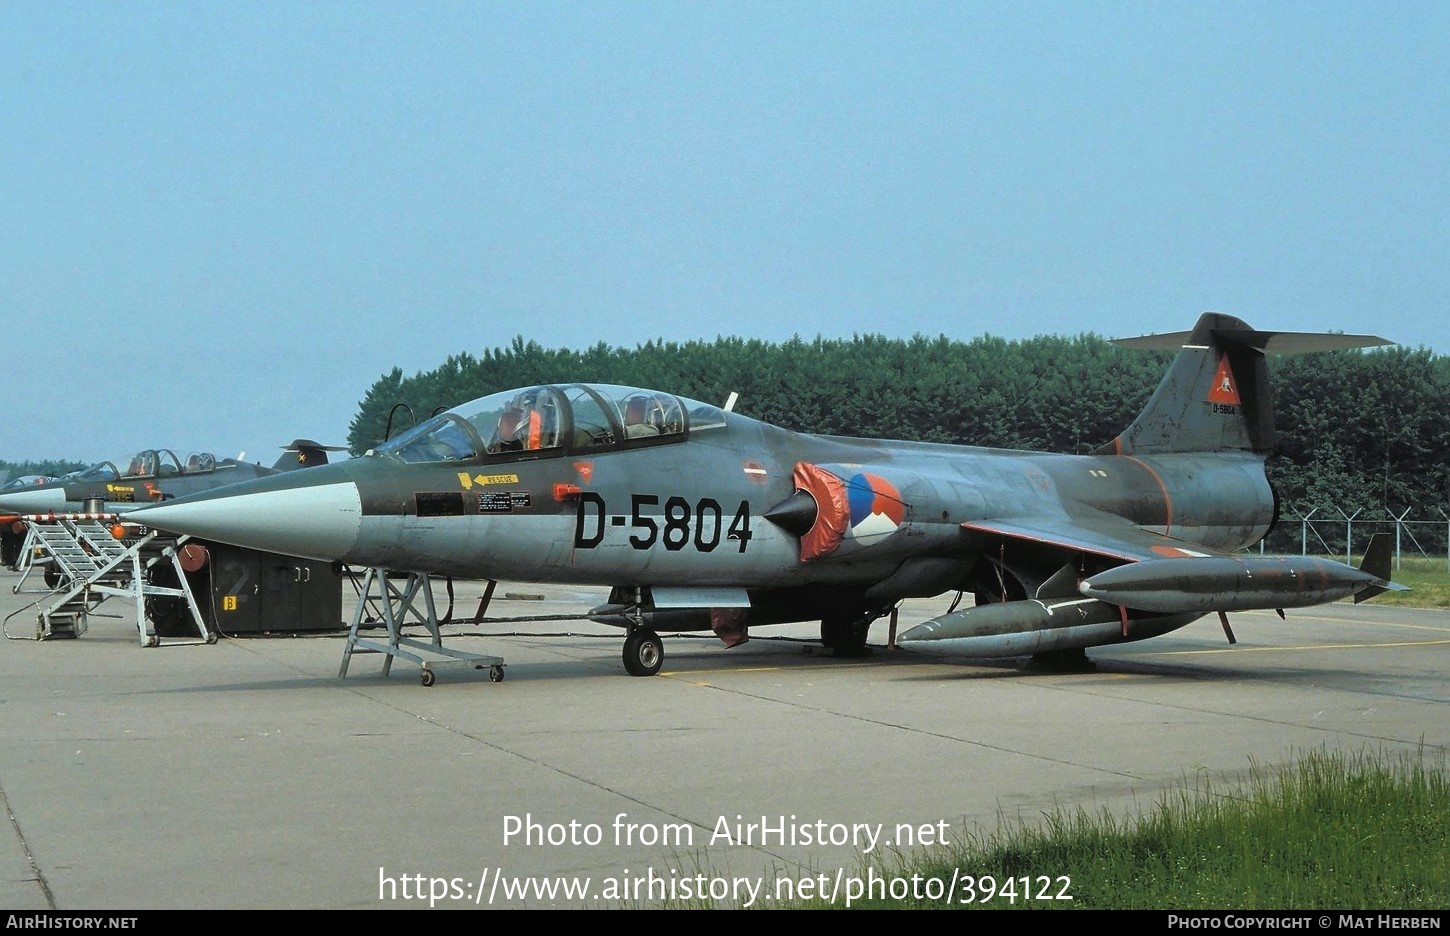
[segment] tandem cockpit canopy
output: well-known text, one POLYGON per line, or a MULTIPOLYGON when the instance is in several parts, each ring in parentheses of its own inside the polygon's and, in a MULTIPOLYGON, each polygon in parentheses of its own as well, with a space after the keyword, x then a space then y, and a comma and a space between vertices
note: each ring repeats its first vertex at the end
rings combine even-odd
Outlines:
POLYGON ((409 462, 454 461, 477 459, 501 461, 637 447, 683 441, 689 434, 724 427, 726 414, 718 407, 653 390, 600 384, 542 385, 493 394, 453 408, 375 448, 370 454, 390 454, 409 462))
POLYGON ((141 450, 127 459, 100 462, 81 471, 67 476, 66 481, 110 481, 122 479, 160 477, 211 472, 217 469, 216 457, 212 453, 202 452, 191 453, 183 464, 170 449, 155 450, 141 450))

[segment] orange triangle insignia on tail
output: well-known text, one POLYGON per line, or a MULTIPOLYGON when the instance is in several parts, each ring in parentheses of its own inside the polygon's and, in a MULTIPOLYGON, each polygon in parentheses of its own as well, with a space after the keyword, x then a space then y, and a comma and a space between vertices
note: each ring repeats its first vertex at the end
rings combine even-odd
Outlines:
POLYGON ((1211 387, 1207 397, 1207 402, 1236 405, 1241 403, 1237 388, 1234 382, 1227 356, 1220 356, 1211 387))

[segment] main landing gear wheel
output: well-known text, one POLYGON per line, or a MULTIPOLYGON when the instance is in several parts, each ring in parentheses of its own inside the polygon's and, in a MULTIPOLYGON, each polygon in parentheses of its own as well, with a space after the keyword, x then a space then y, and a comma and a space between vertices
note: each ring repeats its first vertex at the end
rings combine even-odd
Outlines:
POLYGON ((1096 671, 1096 665, 1086 654, 1083 648, 1067 649, 1041 652, 1033 655, 1026 666, 1029 671, 1047 673, 1090 673, 1096 671))
POLYGON ((840 657, 858 657, 867 656, 870 652, 866 645, 871 621, 871 618, 831 617, 822 620, 821 633, 822 645, 840 657))
POLYGON ((489 677, 491 682, 498 683, 504 681, 505 672, 503 666, 499 665, 492 665, 489 670, 489 677))
POLYGON ((626 637, 623 652, 623 661, 628 674, 635 676, 651 676, 657 674, 662 665, 664 654, 662 641, 656 633, 651 630, 642 628, 633 631, 626 637))

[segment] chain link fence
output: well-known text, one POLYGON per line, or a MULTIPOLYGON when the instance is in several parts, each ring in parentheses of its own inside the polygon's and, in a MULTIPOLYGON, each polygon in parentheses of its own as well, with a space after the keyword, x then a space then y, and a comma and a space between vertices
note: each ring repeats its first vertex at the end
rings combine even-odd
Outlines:
POLYGON ((1260 552, 1271 554, 1304 554, 1329 556, 1357 566, 1372 534, 1387 533, 1395 538, 1395 567, 1399 568, 1402 559, 1418 557, 1443 560, 1450 572, 1450 507, 1408 508, 1398 516, 1384 509, 1353 509, 1346 507, 1320 507, 1304 512, 1284 511, 1275 527, 1258 547, 1260 552))

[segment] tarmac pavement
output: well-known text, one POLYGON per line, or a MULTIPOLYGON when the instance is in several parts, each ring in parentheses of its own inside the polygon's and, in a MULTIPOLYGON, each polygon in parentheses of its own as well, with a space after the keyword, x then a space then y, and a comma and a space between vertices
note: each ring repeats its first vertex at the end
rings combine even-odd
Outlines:
MULTIPOLYGON (((725 651, 713 637, 666 635, 664 670, 652 679, 625 675, 619 632, 582 621, 447 627, 447 645, 505 658, 507 679, 497 685, 470 667, 440 667, 434 687, 421 686, 416 665, 399 660, 385 679, 378 656, 354 656, 347 679, 338 679, 343 636, 225 639, 214 645, 139 647, 133 611, 113 598, 76 641, 4 640, 0 658, 0 906, 10 910, 651 906, 695 903, 696 892, 728 892, 720 904, 767 906, 793 886, 824 890, 842 904, 853 880, 889 875, 901 855, 1061 807, 1129 813, 1149 809, 1165 789, 1201 778, 1232 779, 1318 749, 1441 755, 1450 741, 1450 613, 1344 604, 1293 612, 1285 623, 1270 613, 1233 614, 1239 645, 1229 648, 1215 618, 1140 644, 1091 651, 1094 673, 1030 674, 1014 661, 974 661, 884 649, 887 623, 873 625, 871 658, 835 660, 808 640, 815 627, 760 628, 746 645, 725 651)), ((541 594, 542 600, 494 599, 491 616, 577 614, 603 599, 602 590, 501 585, 499 594, 541 594)), ((11 593, 18 575, 0 571, 0 618, 26 607, 40 592, 11 593)), ((946 609, 939 600, 907 603, 899 630, 946 609)), ((459 583, 458 614, 470 617, 484 583, 459 583)), ((34 609, 8 619, 10 635, 33 635, 34 609)), ((1073 868, 1041 868, 1056 881, 1073 868)))

